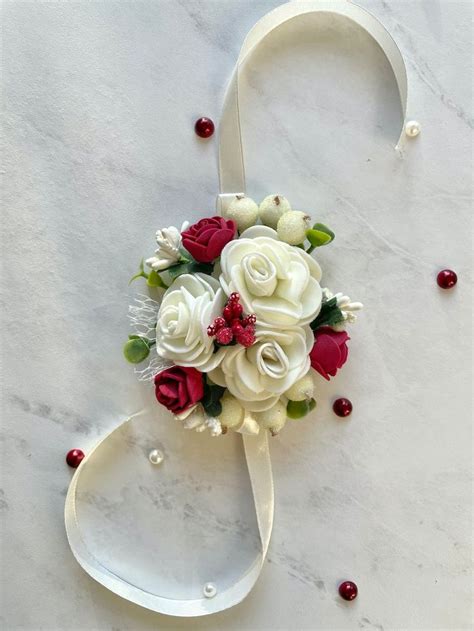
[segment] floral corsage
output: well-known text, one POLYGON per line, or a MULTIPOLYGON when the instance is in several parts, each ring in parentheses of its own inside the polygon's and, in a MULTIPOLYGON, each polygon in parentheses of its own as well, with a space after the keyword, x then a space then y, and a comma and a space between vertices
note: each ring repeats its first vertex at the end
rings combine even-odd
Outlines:
POLYGON ((333 241, 334 233, 322 223, 311 224, 307 213, 292 210, 282 195, 269 195, 259 206, 248 197, 237 195, 230 203, 224 217, 215 216, 203 219, 193 225, 184 224, 180 230, 172 226, 156 232, 157 249, 154 256, 146 260, 147 273, 143 263, 134 278, 144 277, 148 286, 161 290, 161 300, 145 296, 138 298, 130 308, 130 317, 134 331, 124 347, 125 358, 133 364, 149 361, 145 368, 137 371, 142 379, 154 382, 156 397, 187 429, 208 430, 216 437, 230 429, 248 434, 268 430, 275 436, 289 419, 300 419, 316 406, 313 377, 316 373, 328 380, 344 365, 348 355, 346 324, 356 321, 355 312, 363 307, 341 293, 334 294, 321 286, 321 268, 312 255, 312 251, 333 241))

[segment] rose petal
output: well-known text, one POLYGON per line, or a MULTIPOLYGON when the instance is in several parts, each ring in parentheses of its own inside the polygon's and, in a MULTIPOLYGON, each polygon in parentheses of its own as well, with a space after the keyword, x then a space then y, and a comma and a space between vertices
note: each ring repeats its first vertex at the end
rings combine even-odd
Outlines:
POLYGON ((344 343, 340 348, 341 353, 341 357, 340 362, 338 368, 341 368, 345 363, 347 359, 348 355, 348 346, 344 343))
POLYGON ((203 378, 202 374, 197 370, 193 368, 186 368, 185 370, 187 377, 186 383, 189 401, 193 404, 199 401, 203 398, 204 392, 203 378))
POLYGON ((158 390, 160 394, 167 398, 172 399, 176 399, 178 395, 178 388, 177 384, 165 383, 162 384, 158 386, 158 390))
POLYGON ((330 335, 321 334, 316 337, 315 344, 310 354, 312 364, 314 360, 327 373, 333 376, 337 370, 341 357, 341 352, 337 343, 330 335))
POLYGON ((212 259, 209 260, 207 256, 207 249, 205 246, 198 243, 187 238, 183 238, 182 244, 188 251, 193 257, 196 261, 201 262, 210 262, 212 259))
POLYGON ((225 245, 232 240, 234 235, 232 231, 227 229, 223 229, 225 230, 216 231, 211 237, 208 244, 207 253, 208 257, 212 260, 216 259, 221 253, 225 245))
POLYGON ((177 395, 179 406, 182 410, 183 409, 188 401, 187 392, 187 390, 185 382, 180 382, 178 388, 178 397, 177 395))

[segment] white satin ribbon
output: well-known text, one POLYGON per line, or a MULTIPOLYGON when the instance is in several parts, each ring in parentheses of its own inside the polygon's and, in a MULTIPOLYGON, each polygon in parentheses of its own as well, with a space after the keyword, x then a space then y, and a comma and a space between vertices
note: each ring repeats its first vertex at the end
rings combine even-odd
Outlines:
MULTIPOLYGON (((392 37, 380 22, 366 10, 346 0, 294 0, 276 8, 263 17, 250 31, 244 41, 226 93, 219 129, 219 166, 220 194, 217 199, 217 210, 221 213, 235 195, 246 191, 244 156, 242 142, 239 87, 241 70, 246 62, 250 60, 252 53, 270 33, 294 19, 308 14, 329 13, 347 17, 365 30, 380 46, 392 67, 398 87, 404 121, 406 117, 408 103, 407 76, 405 65, 401 52, 392 37)), ((395 148, 400 149, 406 138, 404 124, 395 148)))
POLYGON ((261 549, 248 571, 228 589, 219 592, 212 598, 188 599, 173 599, 148 592, 130 583, 126 578, 111 571, 88 549, 78 517, 77 506, 78 497, 77 488, 81 473, 100 456, 98 452, 101 445, 123 430, 124 426, 132 420, 148 412, 145 410, 134 415, 122 423, 103 438, 80 464, 71 481, 65 502, 65 524, 68 541, 75 558, 84 570, 99 583, 120 596, 145 608, 168 615, 187 617, 206 615, 226 609, 242 601, 252 588, 258 578, 266 556, 272 529, 274 508, 272 472, 266 432, 260 432, 256 435, 242 435, 256 510, 257 521, 261 543, 261 549))
MULTIPOLYGON (((70 484, 65 504, 65 520, 68 539, 72 550, 78 562, 90 576, 115 593, 137 604, 157 612, 177 616, 200 616, 224 610, 240 602, 252 589, 262 569, 271 536, 274 508, 274 494, 267 432, 255 432, 255 427, 247 418, 240 427, 252 489, 261 544, 261 548, 249 570, 228 589, 218 593, 212 598, 190 599, 171 599, 147 592, 135 586, 103 565, 88 549, 81 531, 76 509, 77 487, 81 474, 97 454, 98 447, 123 428, 124 422, 105 437, 79 466, 70 484)), ((239 76, 243 63, 249 59, 252 52, 268 34, 289 21, 305 14, 322 12, 333 13, 347 17, 363 28, 378 42, 392 66, 398 86, 404 118, 407 110, 407 80, 405 66, 400 51, 389 34, 376 18, 363 9, 345 0, 329 2, 321 0, 302 1, 296 0, 279 7, 265 16, 251 29, 244 42, 227 91, 220 127, 219 146, 219 167, 220 183, 219 210, 234 194, 245 191, 245 177, 239 107, 239 76)), ((403 130, 397 147, 405 136, 403 130)))

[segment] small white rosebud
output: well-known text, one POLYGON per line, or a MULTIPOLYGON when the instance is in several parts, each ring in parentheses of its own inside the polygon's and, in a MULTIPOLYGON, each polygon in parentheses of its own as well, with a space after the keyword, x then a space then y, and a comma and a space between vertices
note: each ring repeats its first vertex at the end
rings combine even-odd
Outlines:
POLYGON ((297 381, 285 392, 285 396, 292 401, 301 401, 308 400, 312 398, 314 393, 314 383, 311 374, 308 372, 305 376, 301 378, 297 381))
POLYGON ((288 201, 284 196, 278 195, 269 195, 262 201, 259 207, 259 215, 263 224, 272 228, 276 229, 278 222, 282 215, 291 210, 291 207, 288 201))
POLYGON ((244 419, 244 409, 238 400, 230 394, 227 391, 223 396, 220 401, 222 408, 222 413, 218 416, 222 426, 232 429, 241 425, 244 419))
POLYGON ((291 245, 298 245, 304 242, 306 237, 306 232, 310 227, 310 216, 303 212, 291 210, 285 213, 279 220, 277 226, 277 232, 280 240, 291 245))
POLYGON ((270 430, 272 435, 276 435, 284 426, 287 420, 286 406, 279 400, 273 407, 268 410, 260 412, 255 414, 257 421, 261 428, 270 430))
POLYGON ((251 198, 241 195, 236 195, 225 212, 225 218, 232 219, 236 222, 239 232, 241 232, 255 224, 258 217, 258 206, 251 198))

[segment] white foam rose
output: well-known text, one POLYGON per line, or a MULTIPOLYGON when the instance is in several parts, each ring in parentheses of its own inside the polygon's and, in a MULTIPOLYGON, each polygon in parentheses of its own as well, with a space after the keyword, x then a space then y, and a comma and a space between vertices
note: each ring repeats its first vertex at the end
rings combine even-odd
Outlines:
POLYGON ((216 279, 204 274, 185 274, 178 277, 165 293, 158 314, 156 333, 156 348, 159 356, 168 359, 181 366, 193 367, 206 372, 215 367, 220 359, 214 351, 213 339, 207 335, 207 327, 217 316, 221 315, 226 298, 216 279))
MULTIPOLYGON (((248 348, 239 345, 224 347, 218 351, 218 366, 210 372, 210 378, 219 385, 227 387, 230 393, 249 411, 262 411, 273 407, 283 393, 308 372, 310 365, 309 353, 314 343, 314 336, 309 326, 301 327, 289 327, 282 330, 277 330, 260 325, 256 325, 256 342, 248 348)), ((224 424, 226 419, 221 419, 224 424)))
POLYGON ((319 282, 322 275, 321 269, 317 262, 303 250, 289 245, 278 240, 275 231, 268 227, 257 226, 244 232, 240 239, 232 241, 226 245, 221 254, 221 285, 226 293, 239 292, 245 313, 255 313, 259 322, 278 327, 284 327, 308 324, 315 318, 321 308, 322 294, 319 282))

